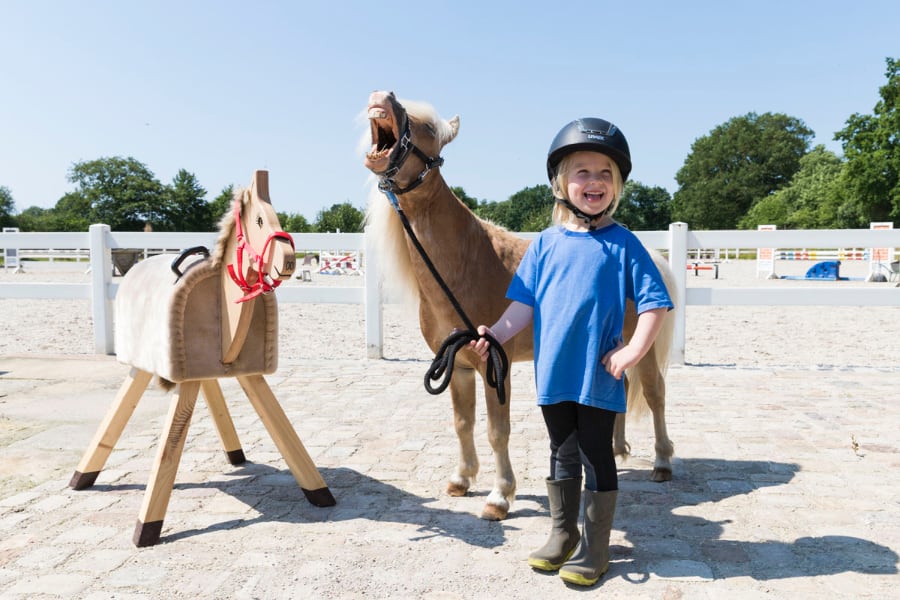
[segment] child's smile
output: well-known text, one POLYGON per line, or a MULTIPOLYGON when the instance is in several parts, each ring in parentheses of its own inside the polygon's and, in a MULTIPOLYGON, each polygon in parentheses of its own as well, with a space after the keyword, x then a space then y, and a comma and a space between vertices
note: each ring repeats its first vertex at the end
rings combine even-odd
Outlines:
POLYGON ((570 202, 580 210, 589 215, 598 215, 606 210, 610 205, 613 199, 613 182, 612 163, 609 157, 601 153, 589 151, 580 151, 572 154, 569 168, 567 174, 566 190, 570 202))

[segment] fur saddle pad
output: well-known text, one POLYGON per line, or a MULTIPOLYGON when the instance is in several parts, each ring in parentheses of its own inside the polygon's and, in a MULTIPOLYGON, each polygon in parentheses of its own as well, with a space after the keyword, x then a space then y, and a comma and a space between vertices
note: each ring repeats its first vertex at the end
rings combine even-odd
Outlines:
MULTIPOLYGON (((115 297, 115 348, 118 361, 174 382, 256 374, 272 374, 277 368, 277 304, 273 293, 255 298, 250 329, 245 343, 235 361, 227 365, 222 363, 222 327, 227 317, 220 268, 213 268, 211 259, 190 256, 179 266, 183 276, 179 277, 170 269, 176 255, 158 255, 138 262, 123 279, 115 297)), ((225 285, 233 285, 229 278, 225 285)))

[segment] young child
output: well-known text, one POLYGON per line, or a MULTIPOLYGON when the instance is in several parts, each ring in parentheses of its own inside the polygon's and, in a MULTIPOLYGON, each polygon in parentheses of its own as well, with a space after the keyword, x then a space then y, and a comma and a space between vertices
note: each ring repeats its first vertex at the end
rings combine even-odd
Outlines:
MULTIPOLYGON (((672 304, 664 283, 648 252, 633 234, 612 219, 631 167, 630 152, 624 135, 612 124, 600 118, 582 118, 563 126, 549 148, 547 168, 555 199, 553 225, 541 233, 528 248, 506 293, 512 303, 495 324, 477 328, 480 334, 490 333, 501 345, 533 321, 535 378, 538 398, 550 439, 550 474, 546 481, 552 524, 548 542, 528 557, 529 565, 540 570, 559 570, 560 577, 571 584, 594 585, 608 568, 609 541, 618 490, 616 465, 611 442, 616 415, 627 410, 623 373, 638 362, 651 347, 672 304), (639 315, 635 333, 626 345, 622 336, 626 300, 633 300, 639 315), (583 531, 578 530, 583 476, 585 492, 583 531)), ((485 361, 490 343, 483 336, 469 345, 485 361)))

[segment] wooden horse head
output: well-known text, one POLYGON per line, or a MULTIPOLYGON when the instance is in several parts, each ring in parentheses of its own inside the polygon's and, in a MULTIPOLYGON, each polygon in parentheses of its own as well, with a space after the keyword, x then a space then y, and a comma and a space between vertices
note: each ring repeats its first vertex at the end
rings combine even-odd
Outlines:
POLYGON ((187 249, 174 262, 171 255, 160 254, 138 262, 123 279, 115 298, 116 321, 115 344, 118 360, 172 382, 271 372, 277 367, 277 305, 273 290, 294 272, 295 262, 292 238, 282 230, 268 197, 267 172, 257 170, 250 187, 235 194, 233 208, 221 221, 219 237, 213 254, 203 247, 187 249))
POLYGON ((164 389, 176 388, 133 538, 136 546, 154 545, 159 541, 166 510, 198 394, 201 389, 231 464, 243 463, 245 458, 217 379, 225 376, 237 378, 309 500, 319 506, 334 506, 334 499, 261 374, 274 372, 277 367, 277 305, 272 291, 293 273, 295 265, 293 239, 283 231, 269 200, 267 171, 256 171, 250 186, 234 195, 233 210, 223 218, 214 255, 200 245, 183 251, 175 260, 164 253, 141 261, 125 275, 116 296, 116 347, 118 360, 133 367, 108 414, 69 483, 75 490, 92 486, 152 376, 157 374, 164 389))
POLYGON ((231 212, 223 217, 213 261, 214 266, 221 266, 221 288, 228 318, 222 320, 222 362, 229 365, 239 353, 248 334, 254 300, 261 294, 271 293, 283 280, 289 279, 295 270, 296 262, 293 241, 289 234, 283 231, 269 197, 268 171, 255 171, 250 187, 235 193, 231 212))

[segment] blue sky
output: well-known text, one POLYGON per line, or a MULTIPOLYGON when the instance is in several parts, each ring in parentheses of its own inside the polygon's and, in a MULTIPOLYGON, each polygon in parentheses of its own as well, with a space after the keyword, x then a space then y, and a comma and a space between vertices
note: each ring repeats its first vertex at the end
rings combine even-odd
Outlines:
POLYGON ((749 113, 779 112, 802 119, 816 134, 815 141, 840 154, 840 144, 831 140, 852 113, 872 113, 885 79, 885 57, 900 58, 900 2, 769 1, 741 2, 468 2, 340 2, 149 0, 82 1, 3 0, 0 6, 0 185, 11 189, 18 212, 30 206, 50 207, 75 186, 66 179, 72 163, 112 156, 133 156, 167 184, 182 167, 195 175, 212 200, 227 184, 246 185, 254 169, 269 169, 272 201, 279 212, 300 213, 312 221, 319 210, 344 201, 365 207, 367 178, 357 146, 366 124, 359 119, 372 89, 390 89, 400 97, 430 102, 443 117, 461 116, 460 135, 444 151, 444 179, 480 200, 501 201, 525 187, 546 183, 544 163, 550 140, 565 123, 580 116, 599 116, 615 122, 628 138, 634 163, 633 180, 676 191, 675 177, 695 140, 729 119, 749 113))

